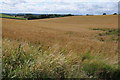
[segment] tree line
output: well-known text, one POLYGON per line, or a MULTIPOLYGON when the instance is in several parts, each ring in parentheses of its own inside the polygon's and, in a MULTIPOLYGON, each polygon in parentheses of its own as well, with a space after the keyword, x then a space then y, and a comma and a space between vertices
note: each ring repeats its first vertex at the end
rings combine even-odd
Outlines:
MULTIPOLYGON (((18 14, 16 15, 15 16, 15 17, 20 16, 22 16, 22 18, 25 18, 29 20, 38 19, 52 18, 60 17, 73 16, 75 15, 69 14, 42 14, 38 15, 34 14, 18 14)), ((91 14, 86 14, 86 16, 94 16, 91 14)), ((108 15, 105 13, 103 13, 103 15, 108 15)), ((117 15, 117 13, 112 14, 115 15, 117 15)), ((79 14, 79 16, 80 16, 80 15, 79 14)), ((81 16, 82 16, 82 15, 81 14, 81 16)))
POLYGON ((71 16, 75 16, 71 14, 59 15, 61 14, 46 14, 36 15, 30 14, 26 14, 25 13, 24 18, 27 18, 29 20, 36 19, 40 19, 51 18, 62 17, 71 16))

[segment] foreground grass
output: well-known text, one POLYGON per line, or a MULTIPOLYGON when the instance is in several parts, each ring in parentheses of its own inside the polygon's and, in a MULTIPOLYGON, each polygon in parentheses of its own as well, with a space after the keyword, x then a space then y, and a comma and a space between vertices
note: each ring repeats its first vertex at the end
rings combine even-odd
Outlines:
POLYGON ((99 53, 95 53, 95 54, 88 51, 85 53, 75 53, 71 51, 68 51, 64 48, 59 48, 59 44, 56 44, 50 47, 46 48, 42 45, 41 44, 37 45, 31 44, 31 43, 13 40, 3 39, 3 69, 2 74, 3 72, 3 78, 99 78, 103 79, 103 78, 107 80, 108 79, 115 80, 119 79, 118 74, 119 76, 120 70, 116 67, 118 67, 117 62, 116 60, 113 60, 104 55, 99 53))
POLYGON ((11 16, 3 14, 0 14, 0 18, 4 18, 15 19, 26 20, 26 18, 23 18, 11 16))

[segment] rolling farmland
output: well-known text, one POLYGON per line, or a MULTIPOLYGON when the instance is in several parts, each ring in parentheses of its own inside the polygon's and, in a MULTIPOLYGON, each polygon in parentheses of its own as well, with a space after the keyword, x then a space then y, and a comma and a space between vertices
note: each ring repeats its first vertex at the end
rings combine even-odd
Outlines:
MULTIPOLYGON (((13 53, 8 49, 13 49, 18 47, 19 45, 20 50, 18 49, 21 53, 22 52, 21 47, 22 44, 23 48, 23 52, 27 53, 27 55, 31 54, 31 53, 35 55, 35 56, 31 58, 35 59, 35 64, 30 67, 33 71, 33 73, 40 74, 42 74, 38 76, 43 78, 46 77, 70 77, 75 78, 84 77, 89 78, 90 76, 95 77, 98 72, 98 75, 100 70, 104 68, 109 71, 109 69, 114 71, 116 69, 118 58, 118 37, 119 31, 117 31, 118 27, 118 16, 116 15, 98 15, 96 16, 76 16, 57 18, 43 19, 31 20, 27 20, 7 19, 3 18, 2 21, 3 25, 2 29, 3 33, 2 32, 3 37, 3 41, 4 55, 7 60, 6 56, 8 57, 10 55, 14 56, 15 55, 10 53, 13 53), (71 70, 73 65, 79 65, 79 68, 81 68, 83 72, 79 71, 75 68, 75 70, 71 70), (39 73, 35 72, 40 69, 39 73), (32 47, 29 47, 29 44, 32 45, 32 47), (42 48, 43 52, 38 50, 40 49, 41 50, 42 48), (95 68, 92 66, 96 65, 95 68), (116 67, 110 67, 112 66, 110 65, 114 66, 116 67), (93 71, 98 71, 97 73, 93 71), (4 50, 7 50, 6 53, 4 50), (38 46, 42 45, 42 47, 38 46), (50 66, 52 63, 52 67, 50 66), (86 67, 89 66, 89 68, 86 67), (56 70, 57 68, 58 72, 56 70), (78 71, 78 73, 75 72, 78 71), (36 54, 39 53, 41 54, 36 54), (48 70, 45 69, 47 68, 48 70), (67 74, 70 73, 72 74, 67 74), (72 75, 75 74, 77 75, 72 75)), ((26 56, 22 55, 22 60, 24 60, 24 56, 27 60, 26 56)), ((30 68, 26 67, 26 70, 29 71, 28 69, 30 68)), ((28 77, 29 75, 25 76, 24 74, 24 77, 28 77)), ((107 75, 108 77, 112 75, 107 75)), ((97 77, 101 77, 102 76, 97 76, 97 77)), ((8 68, 7 65, 6 68, 8 68)), ((32 72, 27 72, 30 73, 32 72)))
POLYGON ((103 53, 107 53, 112 54, 116 53, 117 45, 116 41, 108 40, 104 37, 104 36, 100 38, 105 40, 103 41, 101 41, 97 38, 99 37, 98 34, 103 32, 104 31, 97 30, 93 30, 91 29, 97 28, 101 28, 105 29, 108 28, 113 29, 117 29, 117 16, 112 16, 113 15, 109 16, 79 16, 60 18, 51 19, 37 20, 17 20, 7 19, 3 19, 3 37, 7 37, 10 38, 28 40, 34 42, 40 42, 48 45, 49 44, 60 44, 68 45, 69 48, 71 48, 76 51, 86 51, 86 49, 88 49, 96 51, 102 51, 103 53))

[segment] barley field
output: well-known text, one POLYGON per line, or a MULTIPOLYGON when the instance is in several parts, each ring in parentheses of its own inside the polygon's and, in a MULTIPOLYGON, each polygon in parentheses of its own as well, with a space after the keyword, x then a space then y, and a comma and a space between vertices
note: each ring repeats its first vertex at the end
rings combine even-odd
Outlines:
POLYGON ((116 80, 119 73, 118 64, 118 43, 119 41, 118 36, 120 32, 118 29, 118 15, 98 15, 94 16, 74 16, 58 18, 44 19, 30 20, 26 20, 8 19, 2 18, 2 28, 3 34, 2 32, 3 44, 3 77, 14 78, 18 77, 23 78, 105 78, 110 79, 108 78, 113 78, 113 80, 116 80))

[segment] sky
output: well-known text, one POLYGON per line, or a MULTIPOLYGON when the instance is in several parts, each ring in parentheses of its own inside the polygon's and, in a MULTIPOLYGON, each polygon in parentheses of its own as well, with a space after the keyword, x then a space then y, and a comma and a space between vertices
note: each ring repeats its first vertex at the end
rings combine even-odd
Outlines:
POLYGON ((80 14, 78 15, 92 14, 97 15, 105 13, 110 14, 117 13, 118 11, 118 4, 119 0, 3 0, 1 1, 0 2, 0 13, 28 13, 45 14, 80 14))

